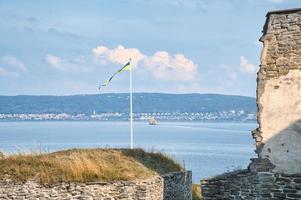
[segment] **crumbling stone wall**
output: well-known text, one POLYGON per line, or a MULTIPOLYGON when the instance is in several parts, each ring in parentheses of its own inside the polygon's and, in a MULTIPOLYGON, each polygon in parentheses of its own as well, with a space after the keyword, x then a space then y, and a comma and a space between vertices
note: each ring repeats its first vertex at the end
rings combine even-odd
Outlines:
POLYGON ((155 177, 155 178, 148 180, 143 183, 135 183, 131 182, 123 181, 112 183, 77 183, 62 183, 54 185, 48 186, 43 186, 33 181, 29 181, 25 183, 21 183, 17 184, 10 180, 5 180, 0 182, 0 199, 23 199, 27 200, 32 199, 69 199, 67 200, 76 199, 84 199, 89 200, 96 199, 100 200, 125 199, 152 199, 147 196, 152 194, 156 196, 155 200, 163 200, 163 181, 161 177, 155 177))
POLYGON ((164 200, 191 200, 192 198, 192 175, 191 171, 187 171, 189 172, 180 172, 182 173, 177 172, 168 174, 164 176, 163 175, 164 181, 164 200))
POLYGON ((117 181, 113 183, 102 182, 88 183, 61 183, 54 185, 45 186, 33 181, 28 181, 24 183, 16 183, 10 179, 0 180, 0 200, 15 199, 22 199, 26 200, 37 199, 63 199, 67 200, 78 199, 93 200, 91 199, 100 200, 156 200, 191 200, 191 184, 192 182, 191 171, 185 171, 183 172, 176 172, 164 175, 165 176, 158 176, 145 180, 135 182, 125 181, 117 181))
POLYGON ((289 199, 301 199, 301 174, 290 175, 286 175, 277 173, 267 172, 259 172, 255 173, 248 170, 241 170, 234 172, 225 174, 212 178, 201 181, 202 191, 203 196, 204 200, 212 200, 223 199, 227 200, 232 199, 260 200, 265 200, 276 199, 280 200, 289 199))
POLYGON ((206 179, 201 181, 202 193, 204 200, 227 199, 260 199, 301 199, 301 95, 301 9, 296 9, 268 12, 263 34, 260 40, 263 44, 260 69, 258 73, 257 83, 258 127, 252 134, 256 142, 256 152, 259 158, 253 158, 247 170, 243 170, 206 179))
POLYGON ((260 69, 258 73, 257 98, 258 110, 258 118, 259 128, 252 132, 256 142, 256 151, 258 155, 257 163, 261 160, 265 162, 269 161, 274 172, 291 174, 296 173, 301 173, 301 76, 301 9, 277 11, 268 13, 262 36, 260 40, 263 44, 260 69))

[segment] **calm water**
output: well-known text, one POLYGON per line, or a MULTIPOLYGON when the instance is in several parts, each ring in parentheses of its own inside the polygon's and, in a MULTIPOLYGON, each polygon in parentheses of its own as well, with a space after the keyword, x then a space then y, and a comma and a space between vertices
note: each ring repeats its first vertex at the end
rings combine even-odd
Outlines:
MULTIPOLYGON (((187 123, 183 122, 165 123, 161 123, 157 126, 151 126, 146 123, 138 122, 134 124, 135 137, 134 135, 135 147, 140 147, 164 151, 182 163, 185 162, 186 168, 193 171, 193 181, 197 182, 202 178, 219 174, 229 170, 246 167, 250 158, 255 156, 254 151, 254 143, 250 131, 254 129, 257 125, 254 123, 187 123)), ((28 151, 36 151, 42 148, 43 150, 48 151, 71 148, 102 147, 106 146, 113 147, 128 147, 130 139, 129 134, 129 123, 125 122, 0 122, 0 151, 9 152, 13 152, 17 150, 28 151)))

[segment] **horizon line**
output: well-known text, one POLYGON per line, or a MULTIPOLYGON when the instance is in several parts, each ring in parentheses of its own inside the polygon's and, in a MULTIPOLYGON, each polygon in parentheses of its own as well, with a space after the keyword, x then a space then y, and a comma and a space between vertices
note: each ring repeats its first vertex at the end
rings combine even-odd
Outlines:
MULTIPOLYGON (((115 94, 113 95, 120 94, 130 94, 126 92, 115 92, 117 93, 111 92, 107 92, 109 93, 96 93, 78 94, 25 94, 7 95, 0 95, 0 97, 11 97, 26 96, 30 96, 43 97, 41 96, 48 97, 61 97, 76 96, 80 96, 99 95, 106 95, 115 94)), ((195 92, 187 93, 177 93, 159 92, 133 92, 133 94, 157 94, 176 95, 212 95, 231 96, 236 96, 245 97, 256 98, 256 96, 251 96, 234 94, 230 94, 214 93, 199 93, 195 92)))

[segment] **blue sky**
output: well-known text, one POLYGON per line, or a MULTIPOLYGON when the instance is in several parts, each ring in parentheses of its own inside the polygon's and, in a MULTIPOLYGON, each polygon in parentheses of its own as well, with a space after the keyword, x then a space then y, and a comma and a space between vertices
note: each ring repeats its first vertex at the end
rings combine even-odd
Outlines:
MULTIPOLYGON (((32 94, 37 95, 62 95, 98 93, 98 86, 125 63, 128 57, 132 57, 134 66, 134 92, 196 93, 216 93, 255 96, 256 86, 256 73, 258 69, 261 47, 258 40, 261 35, 266 13, 271 10, 300 7, 300 0, 150 0, 146 1, 138 0, 90 0, 63 0, 41 1, 28 0, 24 1, 14 0, 0 0, 0 95, 32 94)), ((128 92, 128 73, 125 72, 114 79, 108 87, 101 92, 128 92)))

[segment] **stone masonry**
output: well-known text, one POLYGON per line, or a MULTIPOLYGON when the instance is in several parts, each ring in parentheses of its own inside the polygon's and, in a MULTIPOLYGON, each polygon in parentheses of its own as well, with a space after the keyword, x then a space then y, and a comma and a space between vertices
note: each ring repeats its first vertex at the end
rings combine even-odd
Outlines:
POLYGON ((260 200, 284 200, 301 199, 301 174, 289 175, 275 173, 269 172, 259 172, 255 173, 248 170, 240 170, 235 172, 229 173, 205 180, 202 180, 201 184, 202 186, 202 193, 204 200, 233 199, 260 200))
POLYGON ((296 173, 301 173, 301 78, 301 9, 293 9, 289 10, 277 11, 268 13, 262 36, 260 40, 263 44, 260 69, 258 73, 257 99, 258 111, 258 122, 259 126, 253 133, 256 143, 256 151, 259 160, 261 159, 270 161, 273 172, 293 174, 296 173))
POLYGON ((204 200, 211 199, 248 199, 252 200, 273 199, 301 199, 301 8, 287 10, 273 11, 268 13, 262 36, 260 40, 263 44, 263 49, 261 55, 261 65, 258 73, 257 84, 258 128, 251 133, 256 141, 256 152, 259 158, 254 158, 247 169, 221 175, 201 181, 202 192, 204 200))
POLYGON ((191 200, 192 198, 192 173, 190 172, 183 172, 179 174, 178 172, 174 172, 176 173, 171 173, 163 176, 164 180, 164 200, 191 200))
POLYGON ((24 200, 43 199, 56 199, 60 200, 63 199, 68 200, 77 199, 88 200, 92 199, 99 200, 191 200, 191 186, 192 182, 191 175, 191 171, 185 172, 176 172, 164 175, 165 176, 156 176, 149 179, 136 182, 124 181, 119 181, 111 183, 104 182, 86 183, 62 183, 54 185, 45 186, 33 181, 29 181, 25 183, 16 183, 8 179, 0 181, 0 199, 20 199, 24 200))

